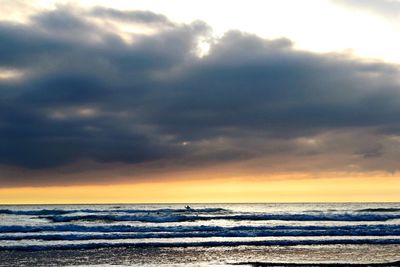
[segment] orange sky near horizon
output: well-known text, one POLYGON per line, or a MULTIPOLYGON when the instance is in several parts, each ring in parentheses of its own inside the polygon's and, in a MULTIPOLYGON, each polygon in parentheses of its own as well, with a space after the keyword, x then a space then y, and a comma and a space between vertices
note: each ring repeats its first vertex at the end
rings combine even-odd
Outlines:
POLYGON ((400 180, 398 175, 380 174, 375 174, 369 177, 362 177, 358 175, 343 177, 339 175, 335 178, 331 176, 323 178, 305 177, 290 179, 285 175, 266 180, 259 177, 248 177, 213 179, 177 180, 168 180, 152 182, 142 182, 127 184, 101 185, 67 186, 29 187, 4 188, 0 189, 0 204, 47 204, 110 203, 219 203, 272 202, 400 202, 400 180))

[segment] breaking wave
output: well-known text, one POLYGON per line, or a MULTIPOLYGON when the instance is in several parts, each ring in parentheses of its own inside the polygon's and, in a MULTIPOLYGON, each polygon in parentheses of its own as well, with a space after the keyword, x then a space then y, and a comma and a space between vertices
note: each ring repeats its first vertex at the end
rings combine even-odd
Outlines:
POLYGON ((368 209, 363 209, 357 210, 355 211, 362 212, 400 212, 400 208, 366 208, 368 209))
POLYGON ((261 206, 246 204, 236 206, 223 204, 216 206, 206 205, 183 208, 179 205, 122 205, 118 207, 105 205, 80 206, 76 205, 62 206, 4 206, 0 211, 0 250, 34 250, 115 247, 149 247, 221 246, 260 245, 271 246, 356 244, 400 244, 400 211, 398 204, 384 205, 350 205, 340 204, 320 205, 308 204, 285 206, 281 209, 275 204, 261 206))
POLYGON ((231 220, 240 221, 244 220, 251 221, 273 220, 292 221, 386 221, 396 219, 400 219, 400 214, 351 214, 347 213, 343 214, 335 214, 327 213, 325 214, 253 214, 223 215, 198 215, 194 214, 186 215, 137 215, 113 215, 109 214, 103 215, 98 214, 78 215, 65 215, 41 216, 41 218, 46 218, 53 222, 65 222, 88 221, 106 221, 110 222, 125 221, 148 222, 160 223, 175 222, 201 221, 218 220, 231 220))
POLYGON ((326 240, 322 239, 316 240, 267 240, 253 241, 249 240, 243 241, 220 241, 186 242, 123 242, 124 241, 112 243, 106 242, 62 244, 40 245, 16 245, 4 246, 0 245, 0 250, 13 250, 32 251, 56 249, 88 249, 118 247, 189 247, 202 246, 207 247, 230 246, 285 246, 308 245, 377 245, 400 244, 400 239, 367 239, 334 239, 326 240))
POLYGON ((232 227, 212 226, 207 226, 203 225, 199 226, 142 226, 120 225, 93 225, 93 226, 69 224, 64 224, 60 225, 48 225, 26 226, 13 225, 11 226, 0 226, 0 233, 26 233, 49 232, 86 232, 99 233, 122 232, 137 232, 141 233, 146 232, 199 232, 213 232, 236 231, 244 231, 248 232, 259 231, 326 231, 334 232, 333 231, 351 232, 353 233, 360 232, 367 232, 365 233, 379 232, 383 234, 387 233, 392 235, 400 231, 400 227, 397 225, 388 224, 372 225, 356 225, 334 226, 316 226, 312 225, 298 226, 276 225, 277 226, 236 226, 232 227))
POLYGON ((351 229, 328 229, 312 231, 303 229, 293 229, 281 230, 277 229, 273 230, 260 229, 255 228, 251 230, 247 229, 243 230, 225 228, 218 231, 193 231, 171 232, 133 232, 117 233, 113 232, 109 233, 73 233, 37 234, 9 235, 0 235, 0 240, 97 240, 101 239, 105 240, 126 239, 144 239, 167 238, 195 238, 218 237, 290 237, 301 236, 308 237, 331 236, 400 236, 400 229, 382 229, 378 228, 372 229, 355 227, 351 229))
POLYGON ((212 208, 192 209, 194 208, 186 209, 119 209, 116 208, 107 210, 85 209, 78 209, 70 210, 52 209, 30 210, 20 210, 4 209, 0 209, 0 214, 21 215, 30 215, 34 216, 49 215, 60 215, 76 213, 102 213, 106 212, 113 213, 143 213, 147 214, 176 213, 216 213, 227 212, 228 210, 220 208, 212 208))

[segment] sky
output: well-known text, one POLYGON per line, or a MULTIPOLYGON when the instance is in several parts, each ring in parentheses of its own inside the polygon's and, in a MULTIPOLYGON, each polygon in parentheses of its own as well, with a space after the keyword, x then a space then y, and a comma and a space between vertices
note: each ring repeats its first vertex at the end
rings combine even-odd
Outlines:
POLYGON ((400 0, 292 0, 200 1, 166 0, 99 1, 0 0, 0 203, 130 203, 213 202, 400 201, 400 177, 399 173, 400 143, 400 0))

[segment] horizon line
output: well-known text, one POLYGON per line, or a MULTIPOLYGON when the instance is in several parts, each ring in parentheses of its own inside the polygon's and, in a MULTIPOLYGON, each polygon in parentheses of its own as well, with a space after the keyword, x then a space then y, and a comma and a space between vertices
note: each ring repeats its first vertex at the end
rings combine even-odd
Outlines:
POLYGON ((242 204, 400 204, 400 201, 395 202, 391 201, 367 201, 363 202, 357 201, 323 201, 317 202, 307 201, 303 202, 299 201, 291 201, 293 202, 287 201, 289 202, 160 202, 156 203, 144 202, 138 202, 108 203, 92 202, 94 203, 0 203, 0 206, 16 206, 21 205, 19 206, 26 205, 30 206, 39 205, 99 205, 185 205, 189 204, 194 205, 211 205, 242 204))

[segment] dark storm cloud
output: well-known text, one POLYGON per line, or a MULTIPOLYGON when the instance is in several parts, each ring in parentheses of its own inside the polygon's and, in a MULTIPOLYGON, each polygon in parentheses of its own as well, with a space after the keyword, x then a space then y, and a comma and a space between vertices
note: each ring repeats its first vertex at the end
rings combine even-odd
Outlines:
MULTIPOLYGON (((0 80, 0 163, 5 168, 11 167, 46 170, 86 160, 102 163, 144 164, 154 162, 168 162, 167 166, 201 166, 226 162, 255 160, 268 167, 281 158, 287 158, 286 169, 293 169, 298 162, 315 157, 324 162, 310 168, 344 170, 348 164, 358 165, 360 169, 396 170, 395 159, 400 153, 395 149, 399 142, 395 137, 399 134, 400 98, 397 66, 375 62, 367 62, 337 54, 317 54, 295 50, 288 39, 266 40, 254 35, 233 31, 214 41, 207 56, 201 58, 196 55, 198 40, 211 38, 210 28, 203 23, 173 24, 165 17, 149 12, 96 8, 90 11, 60 6, 57 10, 34 15, 28 24, 0 23, 0 69, 17 69, 25 73, 21 78, 13 80, 0 80), (92 19, 104 18, 127 22, 139 22, 156 28, 156 33, 149 35, 131 34, 133 43, 125 42, 119 34, 101 26, 92 19)), ((5 183, 37 183, 25 177, 10 176, 0 178, 5 183)))
POLYGON ((177 85, 173 84, 173 93, 161 97, 166 100, 167 105, 156 105, 162 109, 153 119, 157 119, 158 114, 164 114, 157 123, 170 131, 183 135, 182 138, 198 134, 194 139, 204 137, 204 132, 214 134, 211 130, 228 128, 227 134, 232 126, 238 129, 259 130, 279 136, 297 136, 307 133, 316 133, 324 129, 353 126, 373 126, 386 123, 395 122, 399 110, 397 106, 398 98, 397 85, 389 80, 395 78, 398 72, 395 67, 374 63, 360 63, 343 58, 338 55, 321 56, 292 50, 286 41, 266 41, 256 37, 236 32, 229 32, 210 50, 210 56, 192 65, 179 79, 177 85))
POLYGON ((168 20, 164 15, 156 14, 152 12, 148 11, 122 11, 110 8, 96 7, 90 13, 90 14, 100 18, 113 19, 118 21, 133 22, 147 24, 157 24, 162 26, 173 25, 173 23, 168 20))

